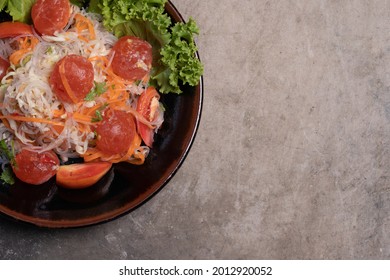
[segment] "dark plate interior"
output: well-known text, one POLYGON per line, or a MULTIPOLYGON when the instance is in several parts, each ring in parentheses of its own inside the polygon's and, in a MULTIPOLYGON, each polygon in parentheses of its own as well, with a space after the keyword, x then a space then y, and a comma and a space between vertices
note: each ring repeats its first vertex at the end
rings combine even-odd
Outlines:
MULTIPOLYGON (((180 166, 188 153, 195 136, 199 124, 202 106, 203 92, 203 84, 202 79, 197 87, 184 87, 181 95, 170 94, 162 96, 161 100, 166 108, 164 124, 156 136, 156 141, 152 150, 144 165, 138 166, 125 163, 116 164, 108 174, 97 184, 90 188, 82 190, 68 190, 57 187, 54 179, 40 186, 33 186, 18 182, 10 187, 0 185, 0 212, 11 219, 25 222, 44 227, 79 227, 108 221, 126 213, 139 206, 152 196, 168 182, 180 166)), ((184 21, 182 17, 172 3, 168 2, 166 6, 167 13, 172 17, 174 22, 184 21)))

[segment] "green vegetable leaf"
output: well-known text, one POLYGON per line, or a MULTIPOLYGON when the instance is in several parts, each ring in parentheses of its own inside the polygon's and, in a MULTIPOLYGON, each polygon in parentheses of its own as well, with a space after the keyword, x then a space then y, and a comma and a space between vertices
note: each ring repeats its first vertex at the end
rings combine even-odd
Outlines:
POLYGON ((99 83, 94 82, 95 86, 87 95, 84 99, 86 101, 92 101, 97 97, 104 93, 107 89, 106 84, 105 82, 99 83))
POLYGON ((24 1, 18 0, 8 0, 8 4, 7 11, 12 17, 14 21, 18 21, 26 23, 30 23, 31 21, 31 9, 36 0, 22 0, 24 1))
POLYGON ((103 120, 103 118, 102 114, 100 110, 96 110, 95 113, 95 117, 91 119, 93 120, 90 121, 95 122, 99 122, 103 120))
POLYGON ((6 184, 13 185, 15 183, 15 179, 13 174, 12 169, 10 166, 7 166, 3 171, 1 175, 0 176, 1 181, 6 184))
POLYGON ((99 6, 101 10, 101 12, 103 16, 103 23, 105 27, 112 31, 113 27, 126 21, 125 16, 121 11, 120 4, 121 2, 123 6, 123 0, 116 1, 114 0, 101 0, 99 6))
POLYGON ((0 0, 0 11, 2 11, 6 6, 8 2, 8 0, 0 0))
POLYGON ((98 0, 90 0, 89 3, 88 8, 88 12, 92 13, 101 14, 101 9, 99 5, 100 1, 98 0))
POLYGON ((157 82, 157 85, 162 93, 168 92, 181 93, 180 86, 180 82, 183 84, 188 84, 195 87, 199 82, 200 77, 203 73, 203 67, 196 55, 197 49, 193 37, 194 34, 198 34, 199 30, 194 20, 190 19, 187 23, 176 23, 172 30, 172 38, 169 44, 164 46, 161 51, 162 58, 161 61, 166 68, 158 69, 152 78, 157 82))

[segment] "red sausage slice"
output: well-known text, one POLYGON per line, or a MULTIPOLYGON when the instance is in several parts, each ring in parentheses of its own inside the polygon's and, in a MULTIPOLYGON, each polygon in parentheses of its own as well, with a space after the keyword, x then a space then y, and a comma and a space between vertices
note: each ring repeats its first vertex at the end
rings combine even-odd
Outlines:
POLYGON ((122 154, 127 152, 135 136, 136 131, 136 127, 135 123, 134 118, 131 114, 121 111, 117 110, 107 110, 104 117, 103 121, 99 123, 96 129, 97 135, 97 148, 107 155, 122 154))
POLYGON ((57 170, 59 166, 59 160, 55 153, 51 151, 40 153, 22 149, 22 151, 15 156, 16 165, 13 166, 13 170, 17 178, 24 182, 29 184, 38 185, 43 183, 47 181, 56 174, 57 170))
POLYGON ((117 75, 125 79, 130 80, 140 80, 146 76, 149 72, 151 68, 152 64, 152 49, 151 45, 147 42, 139 38, 131 36, 124 36, 119 39, 114 46, 112 50, 114 54, 112 65, 113 72, 117 75))
POLYGON ((70 4, 69 0, 37 0, 33 6, 31 12, 33 23, 35 28, 40 34, 47 35, 53 35, 55 31, 59 31, 63 29, 67 24, 69 20, 70 16, 70 4))
POLYGON ((82 56, 73 55, 66 56, 56 63, 53 71, 50 76, 49 82, 53 91, 55 92, 57 96, 62 102, 75 103, 82 101, 92 88, 94 79, 94 73, 92 63, 82 56))

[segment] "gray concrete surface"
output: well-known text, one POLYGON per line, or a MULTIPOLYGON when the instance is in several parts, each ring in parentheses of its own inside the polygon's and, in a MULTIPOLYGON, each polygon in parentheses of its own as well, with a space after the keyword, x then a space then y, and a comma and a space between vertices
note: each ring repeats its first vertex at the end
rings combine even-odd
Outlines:
POLYGON ((202 30, 197 42, 205 68, 205 93, 203 117, 196 141, 184 165, 168 185, 148 203, 130 214, 106 224, 76 230, 45 230, 22 226, 0 219, 0 259, 390 259, 390 0, 364 1, 310 0, 222 0, 173 0, 186 19, 192 15, 202 30))

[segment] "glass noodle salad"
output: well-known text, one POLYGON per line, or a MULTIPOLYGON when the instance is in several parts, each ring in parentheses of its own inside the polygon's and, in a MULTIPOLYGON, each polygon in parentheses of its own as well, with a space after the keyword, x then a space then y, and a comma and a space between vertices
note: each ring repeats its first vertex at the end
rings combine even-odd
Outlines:
MULTIPOLYGON (((115 1, 91 1, 91 4, 103 14, 91 13, 84 8, 73 4, 68 0, 38 0, 36 1, 24 1, 30 8, 24 22, 10 21, 0 23, 0 143, 2 171, 1 179, 6 183, 13 184, 13 173, 17 179, 29 184, 38 185, 46 182, 55 176, 57 185, 69 188, 83 188, 93 185, 108 172, 114 163, 127 162, 138 165, 143 164, 154 142, 154 135, 164 122, 164 108, 160 101, 160 93, 166 93, 169 88, 173 89, 176 85, 167 87, 161 79, 162 76, 173 79, 164 73, 174 74, 171 69, 163 69, 165 59, 161 55, 165 44, 159 46, 158 50, 144 38, 137 37, 133 34, 117 33, 114 26, 103 25, 104 21, 116 14, 115 1), (68 164, 69 159, 80 158, 80 163, 68 164)), ((128 4, 126 13, 131 13, 131 5, 141 3, 143 8, 158 9, 162 12, 164 1, 160 1, 159 7, 146 1, 122 1, 128 4)), ((192 85, 198 81, 202 70, 200 63, 194 81, 181 81, 192 85)), ((171 48, 167 40, 166 49, 171 48)), ((192 48, 192 56, 196 54, 192 48)))

